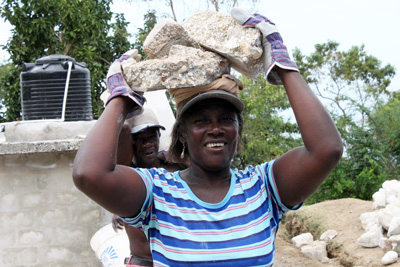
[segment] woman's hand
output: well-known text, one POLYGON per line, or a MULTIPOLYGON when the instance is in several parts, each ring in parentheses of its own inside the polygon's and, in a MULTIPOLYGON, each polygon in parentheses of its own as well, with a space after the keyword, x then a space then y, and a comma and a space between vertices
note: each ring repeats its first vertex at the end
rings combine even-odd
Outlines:
POLYGON ((274 67, 290 70, 299 71, 295 62, 290 59, 289 54, 280 34, 274 23, 272 22, 264 16, 250 11, 249 10, 235 7, 231 10, 231 16, 241 25, 245 27, 254 27, 260 30, 263 36, 262 41, 264 51, 263 54, 263 60, 267 81, 272 84, 277 85, 284 84, 275 70, 274 67))
POLYGON ((118 232, 118 230, 122 230, 124 228, 124 224, 122 220, 119 216, 115 215, 113 215, 112 220, 112 226, 115 232, 118 232))
POLYGON ((107 80, 107 89, 101 96, 101 98, 105 104, 106 107, 110 101, 114 98, 118 96, 124 96, 130 98, 134 103, 128 112, 127 119, 133 116, 141 113, 143 109, 142 107, 145 101, 146 101, 142 94, 132 91, 127 83, 123 77, 121 64, 122 62, 126 63, 127 62, 131 64, 137 63, 141 57, 137 49, 132 49, 123 54, 121 57, 113 62, 109 69, 106 80, 107 80))

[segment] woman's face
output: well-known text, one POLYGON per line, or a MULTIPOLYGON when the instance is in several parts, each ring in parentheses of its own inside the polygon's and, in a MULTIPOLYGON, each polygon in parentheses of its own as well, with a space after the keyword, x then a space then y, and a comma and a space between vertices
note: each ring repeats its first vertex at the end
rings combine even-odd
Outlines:
POLYGON ((185 115, 184 132, 182 135, 183 141, 187 143, 191 164, 195 164, 209 171, 217 171, 230 166, 230 162, 236 152, 239 138, 239 124, 236 112, 233 106, 227 102, 222 100, 203 100, 191 107, 186 117, 185 115))

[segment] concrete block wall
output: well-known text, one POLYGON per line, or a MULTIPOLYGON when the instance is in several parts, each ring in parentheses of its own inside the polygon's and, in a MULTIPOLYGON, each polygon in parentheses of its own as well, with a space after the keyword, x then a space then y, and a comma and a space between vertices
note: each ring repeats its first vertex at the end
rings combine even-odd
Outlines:
POLYGON ((101 265, 90 245, 90 240, 95 232, 105 225, 111 223, 111 214, 92 201, 76 188, 72 180, 72 167, 77 148, 81 142, 64 140, 63 145, 56 143, 52 145, 40 146, 36 141, 29 144, 13 143, 0 143, 0 266, 96 266, 100 267, 101 265), (36 146, 34 154, 20 148, 36 146), (44 146, 47 149, 39 149, 44 146), (17 150, 21 153, 13 153, 17 150))
POLYGON ((110 222, 107 218, 109 214, 75 188, 71 177, 73 160, 76 152, 59 152, 55 153, 40 153, 24 155, 0 155, 0 162, 1 175, 0 184, 0 266, 101 266, 100 262, 96 257, 90 246, 90 239, 99 228, 110 222))

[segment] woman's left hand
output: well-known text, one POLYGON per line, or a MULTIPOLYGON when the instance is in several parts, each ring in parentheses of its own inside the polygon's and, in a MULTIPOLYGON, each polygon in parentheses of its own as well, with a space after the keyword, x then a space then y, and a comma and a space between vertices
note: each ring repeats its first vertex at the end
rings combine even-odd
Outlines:
POLYGON ((245 27, 254 27, 260 30, 263 36, 262 41, 264 51, 263 54, 263 60, 267 81, 271 84, 278 85, 283 84, 278 74, 274 69, 275 66, 283 69, 299 71, 295 62, 291 60, 286 47, 283 43, 283 40, 275 24, 264 16, 250 11, 249 10, 236 7, 231 10, 231 16, 241 25, 245 27))

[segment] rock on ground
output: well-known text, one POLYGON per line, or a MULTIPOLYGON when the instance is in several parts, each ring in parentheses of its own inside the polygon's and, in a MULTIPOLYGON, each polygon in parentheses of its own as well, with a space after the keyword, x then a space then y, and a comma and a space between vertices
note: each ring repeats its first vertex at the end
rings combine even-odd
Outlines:
MULTIPOLYGON (((299 213, 299 216, 307 216, 314 222, 319 224, 325 229, 334 229, 339 233, 332 241, 337 247, 335 254, 335 258, 331 258, 328 263, 322 263, 315 260, 310 263, 311 258, 306 261, 304 255, 299 255, 300 251, 291 243, 290 239, 286 239, 285 224, 290 222, 288 221, 281 225, 278 231, 278 238, 276 244, 276 261, 274 266, 284 267, 297 266, 301 267, 312 266, 355 266, 382 267, 381 260, 385 253, 383 249, 379 247, 373 248, 364 248, 358 245, 356 241, 365 231, 362 226, 359 218, 362 213, 371 211, 372 207, 372 201, 367 201, 347 198, 322 202, 313 205, 305 206, 296 211, 289 212, 299 213)), ((400 267, 400 262, 390 265, 390 267, 400 267)), ((328 255, 333 252, 328 250, 328 255)))

